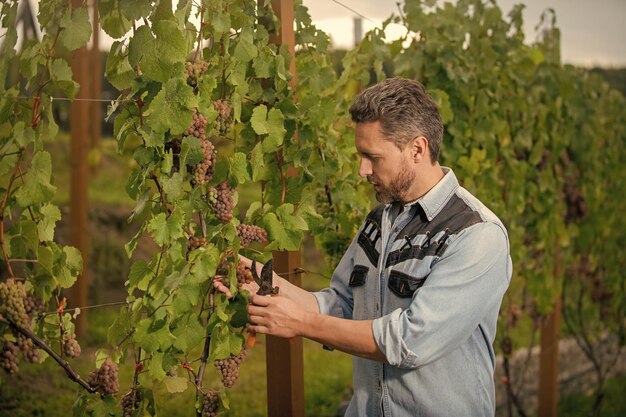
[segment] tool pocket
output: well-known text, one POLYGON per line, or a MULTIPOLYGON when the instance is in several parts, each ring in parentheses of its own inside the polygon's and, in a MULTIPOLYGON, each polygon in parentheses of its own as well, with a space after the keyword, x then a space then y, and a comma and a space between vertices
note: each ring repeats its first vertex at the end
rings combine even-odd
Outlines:
POLYGON ((408 298, 413 296, 414 292, 424 284, 426 277, 420 278, 416 278, 404 273, 397 271, 391 271, 388 280, 388 288, 396 295, 401 298, 408 298))
POLYGON ((366 281, 369 268, 361 265, 355 265, 352 272, 350 276, 349 285, 351 287, 358 287, 364 285, 366 281))

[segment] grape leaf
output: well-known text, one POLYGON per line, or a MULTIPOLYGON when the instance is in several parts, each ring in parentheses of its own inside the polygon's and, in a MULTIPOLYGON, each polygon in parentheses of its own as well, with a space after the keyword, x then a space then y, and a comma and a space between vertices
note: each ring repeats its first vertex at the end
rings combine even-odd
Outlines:
POLYGON ((142 291, 146 290, 151 279, 154 273, 145 260, 139 260, 134 262, 131 266, 128 278, 129 292, 136 288, 142 291))
POLYGON ((272 152, 279 148, 283 143, 284 138, 286 131, 284 127, 284 117, 281 111, 276 108, 272 108, 268 114, 267 125, 268 135, 263 141, 263 151, 266 153, 272 152))
POLYGON ((43 242, 48 241, 52 241, 54 238, 54 232, 55 226, 57 221, 61 219, 61 213, 58 207, 52 204, 46 204, 41 207, 40 212, 43 216, 37 226, 39 241, 43 242))
POLYGON ((89 20, 89 15, 86 8, 67 8, 59 23, 59 27, 62 28, 59 37, 59 42, 70 51, 77 49, 86 44, 91 36, 92 30, 92 26, 89 20))
POLYGON ((72 71, 68 63, 63 59, 54 59, 50 66, 50 75, 51 79, 70 99, 74 98, 75 93, 79 88, 79 84, 72 80, 72 71))
POLYGON ((159 213, 150 220, 147 225, 147 229, 151 234, 156 243, 161 246, 183 236, 183 232, 181 226, 180 226, 183 220, 181 215, 178 211, 174 211, 169 217, 166 217, 165 213, 159 213))
POLYGON ((267 108, 263 103, 254 108, 251 119, 250 118, 251 125, 257 135, 263 135, 269 133, 268 125, 266 121, 267 117, 267 108))
POLYGON ((175 342, 175 338, 170 331, 166 320, 162 319, 154 320, 154 318, 145 318, 138 323, 133 337, 137 344, 149 352, 155 352, 160 349, 163 350, 167 350, 175 342))
MULTIPOLYGON (((177 338, 173 346, 184 352, 188 352, 193 350, 203 342, 205 337, 205 330, 203 326, 200 322, 196 314, 188 313, 175 320, 172 326, 172 334, 177 338)), ((196 288, 189 288, 196 293, 199 293, 197 286, 196 288)))
POLYGON ((36 204, 41 204, 50 201, 54 196, 56 189, 50 182, 52 166, 50 154, 46 151, 36 152, 32 160, 30 169, 26 175, 25 184, 18 189, 15 194, 15 198, 20 206, 25 207, 36 204))
POLYGON ((248 162, 247 158, 245 154, 240 152, 236 152, 230 159, 230 173, 236 180, 238 184, 241 184, 251 180, 251 177, 248 168, 248 162))
POLYGON ((98 4, 100 15, 100 23, 103 29, 107 34, 116 39, 121 37, 131 29, 131 22, 123 15, 121 8, 121 2, 125 0, 99 0, 98 4))
POLYGON ((181 78, 173 78, 166 82, 161 90, 156 96, 150 105, 149 110, 145 112, 147 122, 155 132, 163 133, 169 130, 174 135, 182 134, 192 121, 192 109, 197 106, 197 99, 193 92, 192 88, 181 78))

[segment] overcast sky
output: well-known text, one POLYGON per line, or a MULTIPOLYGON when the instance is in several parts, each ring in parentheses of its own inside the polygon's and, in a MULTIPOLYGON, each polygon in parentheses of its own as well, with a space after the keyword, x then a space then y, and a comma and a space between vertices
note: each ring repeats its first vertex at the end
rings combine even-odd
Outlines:
MULTIPOLYGON (((506 16, 516 3, 523 3, 527 6, 524 12, 524 23, 526 39, 531 41, 535 39, 534 28, 539 21, 542 13, 546 8, 552 8, 556 11, 557 25, 561 30, 561 52, 563 62, 583 66, 626 67, 626 0, 525 0, 521 1, 509 0, 496 0, 506 16)), ((349 48, 354 44, 353 19, 356 14, 337 3, 341 3, 375 22, 379 27, 382 21, 392 13, 398 13, 397 0, 303 0, 304 5, 308 7, 312 17, 318 27, 329 34, 337 47, 349 48)), ((373 22, 363 19, 364 32, 375 26, 373 22)), ((403 30, 399 27, 389 29, 397 34, 403 30)))

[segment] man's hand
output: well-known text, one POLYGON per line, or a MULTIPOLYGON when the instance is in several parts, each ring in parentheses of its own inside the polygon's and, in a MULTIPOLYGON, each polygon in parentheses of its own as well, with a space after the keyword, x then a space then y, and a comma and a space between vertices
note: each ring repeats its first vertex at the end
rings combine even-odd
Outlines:
MULTIPOLYGON (((224 294, 229 298, 232 298, 232 293, 228 287, 223 283, 227 281, 228 277, 223 275, 216 275, 213 280, 213 285, 216 290, 224 294)), ((256 294, 259 288, 258 284, 253 281, 251 283, 243 284, 240 288, 247 290, 251 294, 256 294)), ((246 268, 251 269, 252 264, 252 260, 244 256, 239 255, 239 260, 244 264, 246 268)), ((263 265, 257 262, 257 273, 260 274, 263 265)))
POLYGON ((308 312, 299 305, 285 297, 279 295, 273 297, 255 295, 250 295, 248 309, 249 321, 248 328, 250 331, 282 337, 289 338, 301 335, 306 325, 306 321, 311 313, 308 312))

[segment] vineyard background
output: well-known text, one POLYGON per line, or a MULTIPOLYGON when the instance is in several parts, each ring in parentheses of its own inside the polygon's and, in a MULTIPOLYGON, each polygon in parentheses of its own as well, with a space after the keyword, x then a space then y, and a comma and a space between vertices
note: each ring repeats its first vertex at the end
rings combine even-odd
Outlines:
MULTIPOLYGON (((469 0, 431 10, 429 2, 407 1, 402 14, 394 19, 410 28, 406 39, 385 44, 383 31, 373 30, 351 51, 332 51, 324 34, 315 30, 303 7, 296 7, 297 78, 288 86, 289 77, 276 66, 288 61, 286 50, 272 49, 263 34, 232 38, 232 50, 247 66, 236 79, 206 87, 254 98, 235 115, 235 143, 219 135, 214 143, 231 168, 218 168, 217 177, 238 186, 238 220, 251 220, 248 209, 261 199, 273 206, 255 219, 270 229, 271 249, 297 249, 304 228, 309 229, 303 244, 302 285, 313 290, 325 286, 337 257, 372 202, 370 191, 355 176, 352 137, 345 109, 359 88, 394 74, 423 80, 441 107, 446 125, 444 164, 453 166, 466 187, 488 202, 509 227, 516 270, 512 288, 503 306, 498 339, 498 399, 500 415, 534 415, 539 367, 525 349, 538 350, 539 330, 556 306, 563 312, 562 338, 569 343, 564 380, 582 389, 563 388, 559 415, 623 415, 625 407, 621 394, 626 386, 623 363, 624 325, 624 203, 620 193, 624 188, 624 85, 620 70, 587 70, 560 65, 558 29, 548 13, 539 25, 540 41, 530 46, 523 44, 521 8, 506 16, 496 7, 469 0), (294 204, 279 227, 264 217, 287 204, 294 204), (588 363, 572 383, 569 363, 588 363), (275 141, 256 153, 252 147, 269 137, 275 141), (262 127, 252 119, 264 107, 262 127), (300 169, 300 177, 287 177, 291 167, 300 169), (251 162, 232 168, 246 154, 251 162)), ((75 94, 68 65, 40 53, 51 45, 43 41, 9 54, 4 48, 0 72, 4 77, 0 107, 2 177, 4 242, 12 241, 27 229, 20 212, 47 215, 52 204, 60 207, 59 220, 51 221, 54 238, 39 239, 40 248, 72 245, 68 204, 71 182, 70 104, 49 98, 75 94), (47 171, 35 157, 43 151, 50 154, 52 181, 34 175, 27 180, 57 187, 45 200, 23 191, 29 182, 11 189, 11 171, 20 164, 27 173, 47 171), (25 102, 14 98, 40 89, 43 110, 40 122, 31 95, 25 102), (15 154, 31 162, 15 162, 15 154)), ((68 297, 68 308, 91 306, 88 325, 81 356, 72 362, 81 375, 88 375, 105 354, 120 362, 121 393, 132 384, 135 372, 132 355, 115 348, 109 326, 118 319, 119 305, 129 295, 124 287, 134 261, 150 262, 165 242, 143 235, 129 261, 124 245, 159 212, 145 210, 128 223, 135 202, 124 190, 142 164, 167 163, 167 156, 138 155, 155 136, 122 135, 120 109, 101 127, 106 136, 85 155, 90 171, 88 224, 90 299, 77 304, 68 289, 41 287, 42 277, 35 269, 30 279, 37 294, 49 299, 49 319, 56 317, 55 295, 68 297)), ((2 377, 0 415, 67 415, 69 407, 90 405, 97 416, 117 408, 119 397, 99 403, 96 395, 76 394, 77 387, 49 357, 43 365, 22 364, 18 375, 2 377)), ((308 342, 304 344, 304 366, 306 415, 336 415, 350 394, 350 360, 345 354, 327 352, 308 342)), ((241 380, 229 391, 231 415, 266 415, 265 345, 255 347, 241 368, 241 380)), ((52 18, 65 10, 66 2, 54 1, 39 19, 43 26, 64 25, 69 34, 75 26, 80 36, 48 38, 48 42, 61 42, 69 50, 86 41, 86 12, 70 13, 69 22, 52 18)), ((191 387, 170 398, 167 384, 153 383, 153 396, 161 414, 192 416, 196 393, 191 387)), ((122 90, 131 83, 121 42, 101 57, 109 81, 122 90)), ((151 1, 135 2, 153 25, 155 37, 177 33, 168 22, 164 6, 151 15, 151 1)), ((196 49, 193 36, 178 44, 182 49, 169 63, 174 67, 196 49)), ((169 75, 145 62, 147 78, 166 88, 169 75)), ((250 23, 220 7, 228 2, 215 2, 210 11, 236 24, 250 23)), ((15 19, 18 2, 6 2, 2 8, 3 26, 15 19)), ((101 18, 111 27, 116 6, 101 1, 101 18)), ((111 84, 105 84, 101 97, 114 100, 119 96, 111 84)), ((191 115, 190 95, 178 101, 181 113, 191 115)), ((169 127, 155 117, 149 121, 167 137, 169 127)), ((60 323, 50 322, 41 334, 53 335, 60 323)), ((214 26, 200 37, 213 38, 221 30, 214 26)), ((218 383, 218 375, 206 375, 206 387, 218 383)), ((185 127, 173 112, 166 112, 172 123, 185 127)), ((240 10, 250 10, 254 2, 239 1, 240 10)), ((2 266, 3 281, 9 274, 5 256, 2 266)), ((183 89, 177 84, 168 93, 178 95, 183 89)), ((159 379, 154 368, 145 381, 159 379)), ((71 309, 67 312, 68 329, 72 329, 71 309)), ((220 59, 233 59, 222 50, 220 59)), ((211 114, 208 104, 197 103, 211 114)), ((143 37, 141 47, 151 47, 143 37)), ((267 248, 260 259, 269 259, 267 248)), ((70 265, 72 277, 79 272, 70 265)))

